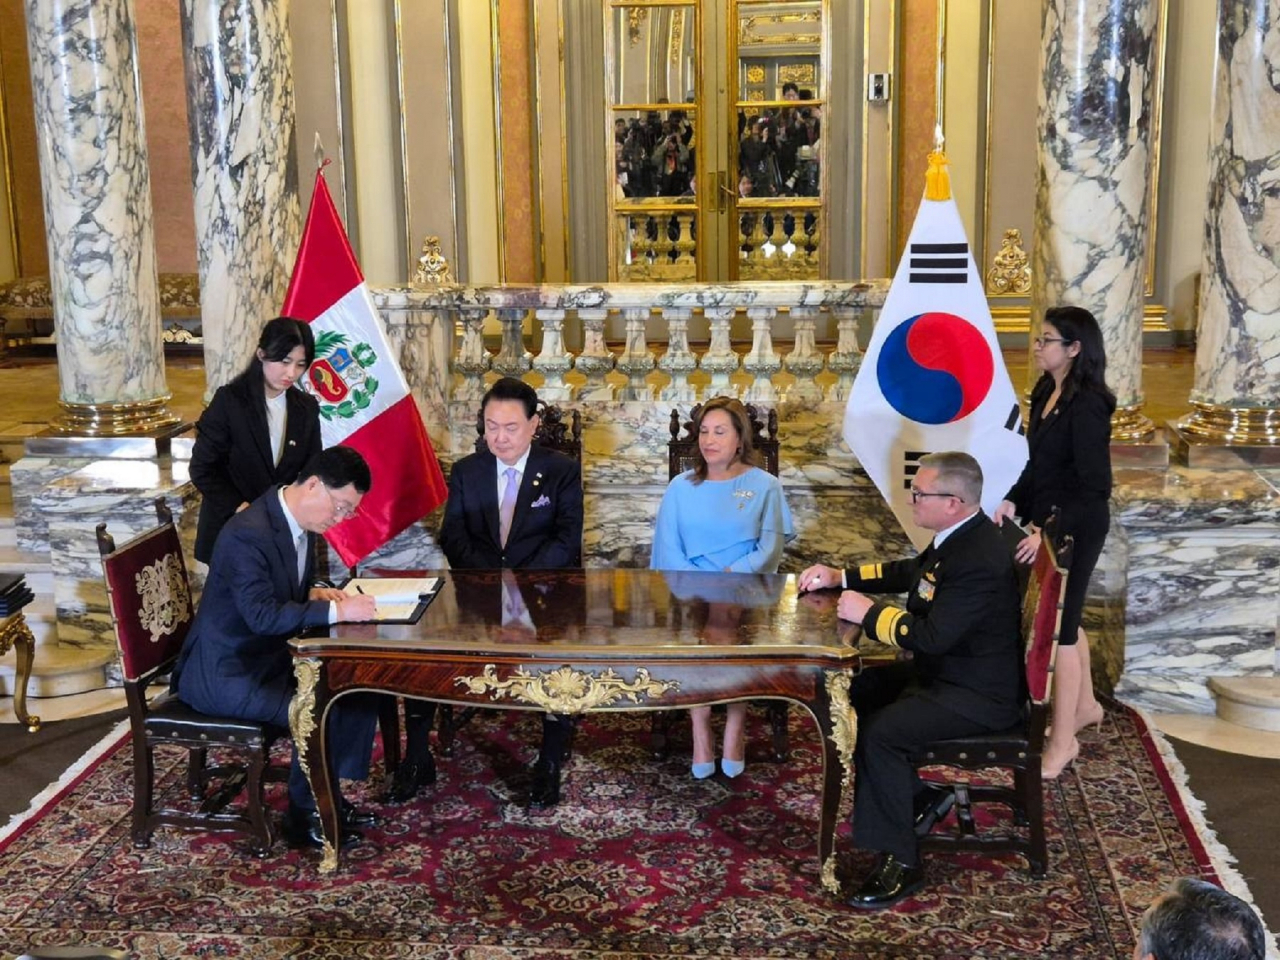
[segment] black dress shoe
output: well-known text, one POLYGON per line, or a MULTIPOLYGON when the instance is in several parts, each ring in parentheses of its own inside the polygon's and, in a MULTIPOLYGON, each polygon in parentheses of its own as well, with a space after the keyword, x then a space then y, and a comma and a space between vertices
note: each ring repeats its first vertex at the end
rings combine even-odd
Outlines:
POLYGON ((436 766, 432 755, 428 754, 423 761, 406 761, 401 763, 393 775, 391 784, 380 798, 380 802, 387 804, 402 804, 414 798, 422 786, 434 784, 437 778, 436 766))
POLYGON ((923 837, 929 834, 937 823, 944 819, 955 803, 955 794, 952 788, 935 785, 928 785, 913 797, 914 830, 917 837, 923 837))
MULTIPOLYGON (((322 848, 326 843, 318 811, 302 809, 291 804, 283 821, 283 834, 289 846, 295 848, 322 848)), ((340 826, 340 844, 344 847, 361 840, 363 836, 359 831, 343 822, 340 826)))
POLYGON ((862 909, 878 909, 890 906, 910 895, 923 885, 925 875, 921 866, 906 866, 891 854, 882 854, 877 866, 848 901, 849 906, 862 909))
POLYGON ((560 798, 561 764, 540 758, 534 764, 528 803, 530 807, 540 809, 556 806, 560 798))
POLYGON ((365 828, 377 826, 380 819, 371 811, 360 809, 344 798, 340 802, 340 821, 342 826, 346 828, 365 828))

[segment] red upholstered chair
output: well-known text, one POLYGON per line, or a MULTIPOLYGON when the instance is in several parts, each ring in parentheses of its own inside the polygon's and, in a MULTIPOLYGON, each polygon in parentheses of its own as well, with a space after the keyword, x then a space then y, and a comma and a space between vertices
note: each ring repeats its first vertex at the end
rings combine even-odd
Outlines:
POLYGON ((936 830, 920 840, 920 850, 955 850, 989 853, 1012 852, 1025 856, 1033 877, 1044 877, 1047 865, 1041 761, 1049 715, 1053 667, 1056 653, 1073 538, 1057 536, 1058 518, 1056 510, 1043 529, 1042 546, 1031 570, 1023 602, 1022 625, 1025 647, 1026 698, 1023 721, 1011 730, 932 742, 921 748, 912 759, 917 767, 949 767, 963 770, 1004 769, 1011 772, 1010 785, 976 784, 963 780, 948 781, 956 796, 957 826, 953 831, 936 830), (999 803, 1012 811, 1012 823, 1005 822, 1006 828, 979 833, 973 810, 974 803, 999 803))
POLYGON ((286 770, 268 770, 269 749, 273 739, 285 732, 268 724, 204 715, 165 691, 148 703, 148 685, 169 675, 195 617, 186 568, 176 528, 163 498, 154 501, 160 525, 117 547, 104 522, 96 527, 113 624, 121 661, 132 735, 134 759, 133 844, 145 849, 156 827, 163 826, 246 835, 255 854, 265 856, 272 843, 272 831, 263 801, 263 783, 268 779, 284 781, 286 770), (188 752, 187 787, 190 809, 156 807, 154 793, 154 751, 159 746, 173 746, 188 752), (239 763, 213 767, 206 764, 209 749, 238 756, 239 763), (229 806, 240 793, 247 795, 242 809, 229 806))
MULTIPOLYGON (((671 438, 668 443, 669 459, 669 480, 695 467, 699 438, 693 433, 693 423, 701 407, 700 403, 691 409, 689 418, 682 426, 678 410, 671 410, 669 430, 671 438)), ((764 469, 776 478, 780 474, 780 452, 777 412, 773 409, 768 410, 767 417, 753 404, 744 404, 753 431, 752 444, 764 460, 764 469)), ((774 758, 778 762, 784 762, 789 754, 788 705, 785 701, 763 701, 770 723, 774 758)), ((657 711, 652 714, 650 739, 651 753, 656 760, 665 758, 673 713, 669 711, 657 711)))

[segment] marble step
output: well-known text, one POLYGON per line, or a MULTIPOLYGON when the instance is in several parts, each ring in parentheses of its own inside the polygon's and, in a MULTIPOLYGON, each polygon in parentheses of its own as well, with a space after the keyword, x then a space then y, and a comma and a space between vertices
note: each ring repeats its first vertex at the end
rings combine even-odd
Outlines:
MULTIPOLYGON (((91 649, 63 646, 53 643, 44 643, 37 646, 30 680, 27 687, 28 697, 39 698, 65 696, 103 689, 108 685, 107 667, 115 662, 115 650, 91 649)), ((0 657, 0 696, 11 697, 15 689, 16 655, 13 650, 0 657)))
POLYGON ((1272 732, 1280 732, 1280 677, 1214 677, 1209 679, 1208 686, 1216 701, 1216 713, 1222 719, 1241 726, 1272 732))

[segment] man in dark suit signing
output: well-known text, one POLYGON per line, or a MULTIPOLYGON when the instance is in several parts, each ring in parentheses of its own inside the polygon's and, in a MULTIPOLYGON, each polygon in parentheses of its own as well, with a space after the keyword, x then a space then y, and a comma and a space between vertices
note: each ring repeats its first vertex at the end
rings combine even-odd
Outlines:
MULTIPOLYGON (((333 447, 313 457, 292 485, 271 489, 229 520, 218 537, 199 609, 172 676, 172 688, 182 700, 201 712, 289 726, 288 709, 295 688, 293 660, 287 641, 303 630, 341 621, 373 620, 376 604, 371 596, 349 596, 330 588, 311 587, 314 536, 354 515, 371 482, 369 467, 358 452, 348 447, 333 447)), ((328 725, 329 744, 338 776, 357 780, 367 776, 377 711, 365 697, 343 697, 334 704, 328 725)), ((285 837, 295 846, 322 846, 324 840, 311 789, 299 766, 296 744, 289 777, 289 807, 284 826, 285 837)), ((340 799, 343 842, 359 838, 356 827, 372 825, 375 818, 340 799)))
MULTIPOLYGON (((510 568, 549 569, 579 567, 583 524, 582 484, 578 462, 531 442, 539 425, 536 391, 516 378, 500 378, 482 397, 485 448, 455 462, 449 480, 449 494, 439 544, 454 569, 489 569, 510 568)), ((435 770, 429 747, 429 733, 435 705, 425 701, 406 700, 406 755, 385 798, 389 802, 403 802, 415 795, 420 785, 434 782, 435 770)), ((559 802, 560 770, 573 730, 568 717, 544 715, 542 745, 534 767, 529 802, 533 807, 549 807, 559 802)))
POLYGON ((921 887, 924 878, 916 843, 954 803, 954 793, 926 786, 916 775, 909 758, 918 746, 936 739, 963 736, 1011 727, 1019 720, 1022 682, 1020 644, 1020 591, 1011 552, 994 524, 981 512, 982 472, 978 462, 967 453, 951 452, 925 455, 911 486, 914 521, 936 535, 918 557, 844 571, 816 564, 801 573, 797 584, 802 591, 843 587, 837 610, 842 618, 862 625, 866 637, 912 652, 912 659, 862 673, 851 683, 851 702, 860 720, 855 760, 854 842, 880 854, 874 870, 849 901, 853 907, 874 908, 889 906, 921 887), (906 609, 867 597, 861 591, 907 593, 906 609))

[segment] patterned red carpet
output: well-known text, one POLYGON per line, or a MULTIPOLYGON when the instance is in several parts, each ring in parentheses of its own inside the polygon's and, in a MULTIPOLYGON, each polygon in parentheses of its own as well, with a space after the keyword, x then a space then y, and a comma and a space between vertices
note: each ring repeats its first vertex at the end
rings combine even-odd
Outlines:
MULTIPOLYGON (((1051 869, 1045 881, 1031 881, 1020 858, 931 857, 925 891, 891 911, 869 914, 846 908, 819 889, 815 839, 819 758, 812 723, 792 710, 793 760, 782 766, 764 762, 764 724, 755 719, 747 774, 735 781, 689 779, 685 757, 656 763, 647 758, 647 716, 593 716, 583 724, 558 809, 532 814, 513 802, 538 729, 536 715, 487 712, 463 732, 454 759, 442 761, 440 783, 407 808, 382 810, 387 822, 346 853, 340 874, 321 879, 315 855, 276 847, 268 860, 251 859, 235 843, 162 831, 149 851, 128 844, 131 753, 117 747, 87 769, 38 815, 0 844, 0 954, 35 944, 83 942, 127 948, 133 957, 384 958, 786 957, 1127 958, 1133 954, 1133 923, 1152 897, 1178 875, 1215 875, 1140 718, 1114 707, 1100 733, 1085 734, 1079 763, 1048 791, 1051 869)), ((870 857, 852 851, 843 859, 846 876, 861 877, 870 857)), ((175 760, 164 771, 165 788, 179 791, 181 771, 175 760)), ((837 840, 848 850, 847 824, 837 840)))

